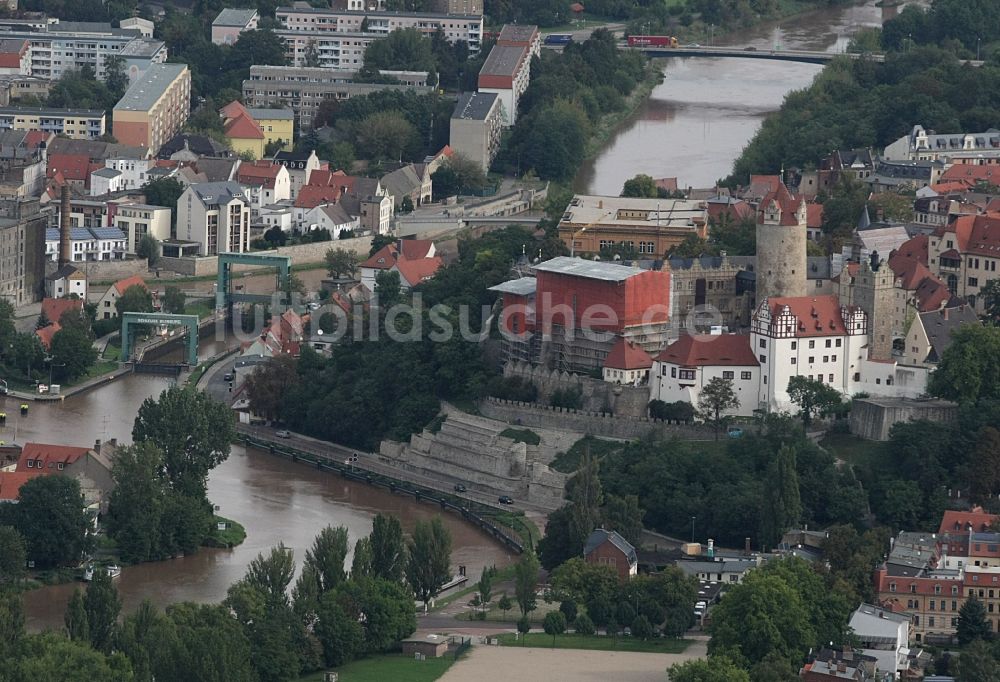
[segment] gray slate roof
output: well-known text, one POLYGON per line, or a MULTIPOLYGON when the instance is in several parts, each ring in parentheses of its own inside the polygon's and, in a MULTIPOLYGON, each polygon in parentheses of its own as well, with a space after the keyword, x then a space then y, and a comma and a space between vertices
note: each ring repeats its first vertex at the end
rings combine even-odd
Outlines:
POLYGON ((186 64, 163 63, 152 65, 130 86, 121 99, 113 108, 118 111, 146 111, 155 104, 169 85, 187 68, 186 64))
POLYGON ((480 92, 472 92, 470 93, 462 93, 459 97, 456 106, 452 115, 452 119, 485 120, 494 106, 498 96, 496 93, 480 92))
POLYGON ((217 205, 223 203, 228 203, 235 198, 240 200, 246 203, 246 199, 243 189, 239 183, 232 181, 225 182, 211 182, 192 184, 190 188, 202 202, 208 205, 217 205))
POLYGON ((631 565, 637 564, 637 556, 634 546, 626 540, 616 531, 610 531, 603 529, 595 529, 586 540, 584 551, 584 556, 588 555, 606 541, 609 541, 618 549, 623 552, 631 565))
POLYGON ((643 272, 642 270, 611 263, 561 256, 546 261, 535 266, 534 270, 599 280, 620 282, 643 272))
POLYGON ((929 341, 930 349, 926 362, 939 362, 944 352, 950 345, 953 332, 965 324, 981 324, 973 308, 967 305, 962 306, 943 310, 920 313, 919 317, 929 341))
POLYGON ((257 13, 256 9, 224 8, 212 23, 215 26, 233 26, 242 28, 248 25, 252 19, 257 13))
POLYGON ((488 290, 503 293, 508 293, 523 296, 534 294, 536 290, 537 280, 533 277, 521 277, 521 278, 504 282, 489 288, 488 290))

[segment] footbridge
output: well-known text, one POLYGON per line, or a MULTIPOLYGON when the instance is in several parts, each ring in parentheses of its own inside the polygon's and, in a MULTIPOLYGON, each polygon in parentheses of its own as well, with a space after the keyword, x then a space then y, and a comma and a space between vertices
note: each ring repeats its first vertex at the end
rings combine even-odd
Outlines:
POLYGON ((844 56, 854 59, 865 58, 877 62, 884 62, 885 58, 883 54, 834 53, 822 51, 794 50, 771 50, 752 47, 724 47, 690 46, 667 47, 663 46, 638 46, 630 47, 622 41, 619 48, 643 52, 652 58, 677 57, 719 57, 766 60, 819 64, 825 64, 840 56, 844 56))

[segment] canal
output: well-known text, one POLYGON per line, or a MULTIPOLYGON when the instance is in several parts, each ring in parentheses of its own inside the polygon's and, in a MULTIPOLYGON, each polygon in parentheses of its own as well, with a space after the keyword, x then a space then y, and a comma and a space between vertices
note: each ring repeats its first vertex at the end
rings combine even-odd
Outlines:
MULTIPOLYGON (((735 159, 756 132, 767 114, 777 110, 788 92, 808 86, 821 69, 818 65, 736 58, 692 58, 665 59, 664 80, 634 114, 624 122, 600 152, 582 166, 573 184, 576 192, 619 196, 624 181, 642 172, 655 178, 676 176, 680 187, 710 187, 730 173, 735 159)), ((880 25, 881 11, 872 0, 860 5, 825 8, 773 24, 766 24, 714 41, 718 45, 752 46, 759 50, 782 48, 844 52, 851 35, 860 27, 880 25)))
MULTIPOLYGON (((217 602, 224 598, 228 586, 243 576, 250 560, 280 542, 293 549, 299 564, 319 529, 328 524, 348 527, 351 544, 370 532, 374 515, 380 511, 397 515, 409 531, 416 521, 441 513, 439 508, 329 474, 257 451, 234 445, 230 458, 211 473, 208 493, 212 502, 220 507, 220 513, 246 526, 247 541, 233 550, 203 549, 194 556, 126 567, 117 583, 126 613, 135 609, 144 598, 161 607, 178 601, 217 602)), ((99 388, 55 403, 33 403, 27 417, 19 417, 16 400, 6 399, 3 408, 10 416, 0 439, 22 443, 29 441, 90 446, 98 439, 130 441, 133 420, 142 401, 163 391, 174 380, 150 375, 128 375, 99 388)), ((506 565, 513 559, 504 547, 451 513, 442 516, 453 537, 452 566, 465 565, 470 576, 478 576, 483 565, 506 565)), ((62 627, 65 606, 74 589, 83 584, 65 584, 28 591, 24 599, 28 627, 33 630, 62 627)), ((220 351, 226 344, 213 338, 201 341, 200 355, 204 358, 220 351)))

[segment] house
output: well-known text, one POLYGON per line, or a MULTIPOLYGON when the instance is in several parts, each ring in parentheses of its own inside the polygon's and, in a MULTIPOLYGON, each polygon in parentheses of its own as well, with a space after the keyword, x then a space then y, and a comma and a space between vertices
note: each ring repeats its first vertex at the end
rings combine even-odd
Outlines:
POLYGON ((260 128, 264 135, 265 153, 268 145, 277 145, 282 151, 291 151, 294 131, 294 111, 289 108, 254 108, 247 109, 250 115, 260 128))
POLYGON ((675 564, 684 574, 712 584, 736 584, 742 582, 748 571, 758 567, 762 561, 758 557, 750 558, 719 558, 712 560, 680 560, 675 564))
POLYGON ((95 197, 102 196, 125 189, 125 179, 122 172, 113 168, 101 168, 91 172, 90 191, 90 195, 95 197))
POLYGON ((49 325, 35 330, 35 334, 38 338, 42 346, 46 351, 50 350, 52 341, 55 334, 61 330, 61 325, 57 322, 51 322, 49 325))
POLYGON ((242 253, 249 249, 249 233, 251 210, 247 190, 235 181, 191 184, 178 199, 178 216, 176 230, 176 237, 185 241, 199 243, 199 255, 215 255, 222 252, 242 253))
POLYGON ((97 303, 97 319, 109 319, 118 316, 116 305, 117 300, 132 286, 139 286, 145 289, 149 289, 141 276, 134 275, 129 277, 119 280, 112 284, 97 303))
MULTIPOLYGON (((503 106, 505 125, 509 127, 516 122, 519 100, 527 88, 530 80, 530 67, 533 54, 528 45, 501 44, 499 41, 491 50, 479 73, 477 90, 481 93, 494 93, 498 95, 503 106)), ((527 29, 536 27, 520 27, 527 29)))
POLYGON ((588 537, 584 547, 584 559, 587 563, 605 565, 610 566, 617 574, 620 580, 625 581, 637 575, 638 562, 635 547, 616 531, 608 531, 604 529, 596 529, 588 537))
POLYGON ((202 157, 223 158, 232 158, 237 155, 222 143, 207 136, 190 133, 179 133, 165 142, 160 148, 157 158, 162 160, 195 161, 202 157))
POLYGON ((749 336, 740 334, 719 334, 715 335, 684 335, 664 349, 653 361, 650 380, 651 394, 649 398, 669 403, 680 401, 698 405, 702 388, 713 379, 723 379, 731 382, 739 404, 732 412, 739 416, 752 416, 759 407, 759 398, 761 366, 751 346, 749 336))
POLYGON ((649 354, 633 342, 622 337, 618 339, 605 359, 603 366, 603 380, 610 383, 636 385, 644 384, 648 380, 653 361, 649 354))
POLYGON ((259 18, 258 12, 254 9, 224 8, 212 22, 211 35, 212 42, 217 45, 231 45, 237 41, 241 33, 257 29, 259 18))
POLYGON ((294 114, 291 109, 248 109, 235 99, 220 110, 225 135, 230 141, 233 151, 240 155, 249 154, 255 159, 263 159, 268 145, 277 144, 282 149, 289 149, 293 136, 294 114))
POLYGON ((1000 245, 1000 212, 991 212, 980 215, 960 215, 953 218, 946 224, 940 226, 929 236, 927 267, 944 282, 951 293, 964 298, 981 314, 984 310, 981 291, 988 281, 997 277, 997 269, 1000 258, 997 250, 1000 245))
POLYGON ((89 185, 90 173, 93 168, 89 155, 83 154, 63 154, 49 153, 47 157, 46 178, 55 181, 60 186, 66 182, 75 190, 82 193, 89 185))
POLYGON ((41 315, 51 322, 61 322, 64 314, 71 312, 81 315, 83 310, 83 299, 60 298, 46 298, 42 300, 41 315))
POLYGON ((160 242, 171 238, 172 208, 139 203, 124 203, 110 202, 108 206, 108 220, 126 236, 126 248, 129 253, 136 253, 139 244, 146 235, 150 235, 160 242))
POLYGON ((104 503, 115 486, 111 474, 112 461, 117 443, 113 440, 102 446, 99 440, 93 448, 25 442, 16 466, 16 472, 32 472, 43 475, 61 474, 79 481, 86 506, 104 503))
POLYGON ((425 203, 430 203, 432 196, 432 183, 430 175, 425 164, 409 164, 403 167, 385 175, 380 180, 381 185, 387 190, 389 195, 393 198, 396 209, 400 208, 404 199, 408 197, 413 207, 418 207, 425 203))
POLYGON ((843 651, 824 649, 817 654, 814 660, 804 665, 800 671, 799 676, 803 682, 874 682, 879 681, 877 660, 872 657, 848 649, 843 651))
POLYGON ((300 188, 308 183, 311 173, 317 170, 324 169, 329 165, 319 160, 313 149, 306 153, 286 151, 282 150, 275 153, 272 161, 283 166, 288 170, 290 185, 290 198, 294 200, 300 188))
POLYGON ((285 166, 268 161, 256 161, 240 164, 237 173, 237 181, 242 185, 248 188, 251 208, 251 216, 256 217, 263 206, 291 199, 289 174, 285 166))
POLYGON ((312 209, 305 214, 305 223, 304 230, 328 230, 332 239, 337 240, 343 231, 356 231, 359 226, 359 219, 349 214, 341 202, 333 204, 325 204, 312 209))
POLYGON ((409 240, 403 239, 383 247, 360 265, 361 275, 361 284, 370 292, 375 292, 375 283, 378 273, 385 271, 394 271, 400 273, 400 285, 405 291, 433 276, 443 263, 440 257, 435 255, 436 250, 432 240, 409 240))
POLYGON ((945 307, 927 312, 922 312, 915 315, 903 341, 902 362, 906 364, 931 367, 936 365, 941 359, 945 350, 950 346, 953 333, 964 325, 981 325, 982 323, 970 305, 962 304, 956 307, 945 307))
POLYGON ((879 670, 892 675, 894 680, 909 668, 909 631, 910 619, 908 615, 898 613, 873 605, 862 603, 851 616, 849 626, 856 637, 863 654, 876 659, 879 670))
POLYGON ((992 128, 984 132, 972 133, 949 133, 937 134, 933 131, 927 131, 919 124, 913 126, 909 134, 903 136, 884 148, 884 158, 898 160, 946 161, 956 163, 996 163, 1000 155, 1000 131, 992 128))
POLYGON ((460 95, 450 120, 449 146, 458 154, 476 163, 484 172, 488 171, 500 148, 502 135, 507 118, 501 98, 495 93, 468 92, 460 95))
POLYGON ((88 284, 86 274, 72 265, 67 264, 59 268, 45 277, 46 296, 56 299, 74 294, 83 300, 87 300, 88 284))
POLYGON ((21 472, 4 470, 0 472, 0 503, 17 503, 20 489, 27 481, 42 475, 42 473, 37 471, 29 471, 21 472))
POLYGON ((141 147, 155 155, 163 144, 180 131, 190 114, 191 73, 185 64, 168 63, 157 63, 150 66, 134 80, 113 110, 113 129, 116 138, 125 144, 141 147))
POLYGON ((269 358, 284 354, 298 357, 303 342, 308 316, 300 316, 290 309, 279 315, 272 315, 269 323, 264 329, 259 337, 253 341, 242 345, 241 358, 255 357, 269 358))
MULTIPOLYGON (((96 227, 70 227, 71 258, 73 262, 123 260, 126 252, 127 237, 119 228, 94 226, 96 227)), ((58 228, 45 228, 45 255, 47 260, 54 262, 58 261, 58 251, 60 238, 58 228)), ((88 216, 86 221, 99 226, 103 221, 99 215, 88 216)))

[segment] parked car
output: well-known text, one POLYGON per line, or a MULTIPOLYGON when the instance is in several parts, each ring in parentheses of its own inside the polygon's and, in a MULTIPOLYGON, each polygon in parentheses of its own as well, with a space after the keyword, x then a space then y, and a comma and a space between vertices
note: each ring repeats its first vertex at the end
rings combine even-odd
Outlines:
POLYGON ((462 493, 466 492, 466 488, 464 485, 460 484, 455 484, 454 487, 454 491, 457 492, 462 493))
POLYGON ((745 51, 756 51, 757 49, 757 48, 753 46, 749 46, 743 49, 745 49, 745 51))
POLYGON ((498 502, 501 504, 512 505, 514 502, 512 498, 508 496, 504 495, 498 498, 498 502))
POLYGON ((228 373, 224 374, 223 380, 227 382, 229 382, 233 381, 235 377, 233 373, 229 372, 231 373, 228 373))
POLYGON ((277 430, 275 433, 276 437, 283 438, 288 439, 286 438, 290 438, 291 434, 288 430, 280 429, 282 430, 277 430))

